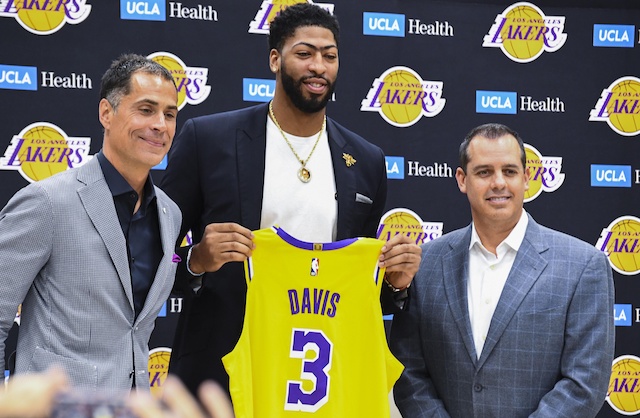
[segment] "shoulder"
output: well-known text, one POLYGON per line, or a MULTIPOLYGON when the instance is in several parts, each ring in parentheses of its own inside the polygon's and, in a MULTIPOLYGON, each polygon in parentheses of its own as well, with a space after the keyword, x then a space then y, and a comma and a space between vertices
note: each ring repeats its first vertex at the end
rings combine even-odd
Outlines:
POLYGON ((535 246, 546 246, 551 253, 558 254, 564 254, 571 259, 581 255, 589 258, 601 252, 593 245, 573 236, 557 230, 538 224, 534 222, 525 235, 525 239, 530 241, 535 246))
POLYGON ((237 121, 241 121, 255 118, 261 115, 264 115, 266 124, 266 116, 268 108, 266 104, 261 104, 253 106, 211 114, 196 117, 189 119, 185 122, 185 125, 192 124, 197 126, 208 125, 215 125, 220 122, 224 121, 228 122, 237 121))
POLYGON ((330 135, 337 135, 339 140, 341 139, 345 141, 354 148, 365 150, 373 154, 379 154, 384 155, 382 149, 367 140, 358 134, 348 129, 329 117, 327 119, 327 129, 330 135))

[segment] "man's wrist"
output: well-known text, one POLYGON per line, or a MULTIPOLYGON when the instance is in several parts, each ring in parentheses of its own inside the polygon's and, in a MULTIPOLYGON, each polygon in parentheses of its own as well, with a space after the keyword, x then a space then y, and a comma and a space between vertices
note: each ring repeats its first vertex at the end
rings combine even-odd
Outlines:
POLYGON ((385 276, 383 279, 384 284, 394 293, 400 292, 405 290, 409 288, 411 284, 411 281, 407 286, 399 288, 398 288, 393 285, 385 276))
POLYGON ((191 270, 191 261, 192 251, 195 247, 193 246, 189 248, 186 259, 186 268, 189 273, 193 276, 198 277, 203 275, 204 271, 200 273, 196 273, 191 270))

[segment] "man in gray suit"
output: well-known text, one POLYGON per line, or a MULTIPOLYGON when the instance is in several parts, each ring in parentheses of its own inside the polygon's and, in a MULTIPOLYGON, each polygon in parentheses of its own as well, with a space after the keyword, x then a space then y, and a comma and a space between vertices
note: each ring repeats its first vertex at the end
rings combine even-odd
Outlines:
POLYGON ((0 292, 0 370, 4 370, 5 341, 20 303, 22 311, 16 358, 16 373, 41 372, 55 363, 67 372, 71 385, 89 388, 148 389, 148 342, 159 310, 171 290, 176 267, 173 256, 181 221, 180 209, 151 181, 149 170, 160 162, 170 148, 176 130, 177 91, 171 74, 160 65, 140 55, 125 55, 114 61, 102 78, 99 119, 104 129, 103 149, 85 165, 29 185, 18 192, 0 213, 0 270, 2 277, 0 292))
POLYGON ((447 234, 423 246, 422 263, 410 289, 408 306, 394 317, 391 334, 391 349, 406 368, 394 390, 395 400, 404 417, 515 418, 524 417, 583 418, 594 417, 600 409, 607 393, 614 350, 614 288, 611 270, 604 254, 585 242, 537 224, 523 209, 523 201, 529 178, 523 143, 518 134, 504 125, 488 124, 473 129, 460 146, 460 166, 456 172, 458 187, 469 199, 473 223, 469 226, 447 234))

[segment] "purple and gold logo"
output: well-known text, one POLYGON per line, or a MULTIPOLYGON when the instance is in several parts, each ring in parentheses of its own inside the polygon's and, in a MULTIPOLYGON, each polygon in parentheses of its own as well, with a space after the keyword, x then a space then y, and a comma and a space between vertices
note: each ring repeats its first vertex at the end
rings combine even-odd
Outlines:
POLYGON ((361 111, 378 112, 385 121, 396 127, 408 127, 418 122, 422 116, 431 118, 439 114, 445 106, 446 99, 442 97, 444 85, 442 81, 424 81, 417 72, 407 67, 398 66, 387 69, 380 77, 375 79, 366 97, 361 103, 361 111))
POLYGON ((443 230, 443 222, 424 222, 416 213, 409 209, 403 208, 396 208, 390 210, 381 217, 376 237, 381 240, 388 241, 396 235, 400 234, 405 235, 415 240, 416 245, 421 245, 427 242, 442 236, 443 230))
POLYGON ((640 386, 640 358, 632 355, 623 355, 613 360, 612 371, 608 391, 606 396, 606 400, 615 411, 623 415, 637 415, 640 411, 640 393, 638 389, 640 386))
POLYGON ((483 47, 489 47, 500 48, 509 59, 521 63, 527 63, 536 59, 544 52, 554 52, 560 49, 565 43, 567 36, 564 32, 565 16, 546 16, 536 5, 526 2, 518 2, 506 8, 502 13, 497 16, 487 35, 484 36, 483 47))
POLYGON ((177 56, 168 52, 156 52, 147 57, 166 68, 172 74, 178 89, 178 109, 182 109, 187 104, 194 105, 198 105, 208 98, 211 90, 210 86, 206 84, 208 80, 208 68, 200 67, 189 67, 177 56))
POLYGON ((628 136, 638 135, 640 132, 640 79, 632 76, 625 76, 616 80, 607 88, 603 90, 595 106, 590 113, 589 121, 595 121, 606 122, 612 130, 621 135, 628 136))
POLYGON ((90 13, 92 6, 87 4, 87 0, 0 0, 0 17, 10 17, 15 18, 22 27, 33 34, 42 35, 48 35, 56 32, 62 28, 66 23, 73 24, 78 24, 84 21, 90 13))
POLYGON ((634 216, 623 216, 616 219, 606 228, 602 230, 601 235, 596 244, 596 248, 605 253, 612 268, 619 273, 625 275, 634 275, 640 273, 640 219, 634 216))
POLYGON ((32 182, 41 180, 68 169, 83 165, 90 159, 89 154, 91 139, 87 137, 70 137, 58 126, 45 122, 36 122, 24 128, 19 134, 14 136, 5 151, 4 156, 0 158, 0 170, 17 170, 27 181, 32 182))
POLYGON ((525 191, 524 202, 529 202, 535 199, 543 192, 552 192, 558 189, 563 183, 565 178, 565 174, 561 172, 562 168, 562 157, 553 157, 543 156, 537 149, 530 145, 525 144, 526 160, 526 165, 529 170, 529 188, 525 191))

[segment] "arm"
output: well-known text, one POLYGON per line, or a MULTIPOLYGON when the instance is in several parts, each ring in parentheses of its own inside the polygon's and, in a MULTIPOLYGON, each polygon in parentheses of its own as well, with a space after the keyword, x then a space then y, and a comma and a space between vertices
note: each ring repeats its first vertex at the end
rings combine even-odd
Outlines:
POLYGON ((562 376, 553 389, 542 398, 537 409, 530 417, 577 417, 586 418, 595 417, 603 405, 608 388, 614 352, 615 335, 613 314, 614 288, 611 269, 604 254, 599 252, 591 257, 582 273, 568 310, 564 345, 560 367, 562 376))
POLYGON ((4 276, 0 288, 0 371, 5 372, 5 341, 12 326, 17 312, 18 305, 23 302, 34 280, 47 261, 50 255, 53 232, 51 203, 43 190, 34 184, 18 192, 0 213, 0 270, 4 276))
POLYGON ((423 347, 423 337, 420 331, 421 313, 421 300, 420 293, 426 291, 417 277, 409 291, 411 299, 404 311, 394 315, 391 329, 390 346, 393 353, 406 368, 394 387, 394 395, 396 404, 404 417, 419 418, 448 418, 449 415, 437 394, 425 362, 423 347))

